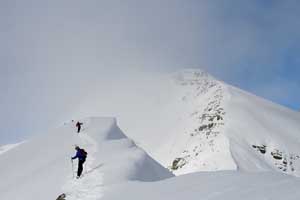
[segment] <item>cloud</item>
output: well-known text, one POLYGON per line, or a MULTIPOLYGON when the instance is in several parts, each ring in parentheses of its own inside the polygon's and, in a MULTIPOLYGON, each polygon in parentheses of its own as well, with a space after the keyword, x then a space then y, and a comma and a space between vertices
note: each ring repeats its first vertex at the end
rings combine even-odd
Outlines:
MULTIPOLYGON (((0 3, 1 16, 0 21, 1 41, 0 54, 0 66, 1 70, 0 85, 2 95, 0 107, 2 111, 0 119, 3 123, 0 139, 5 138, 15 139, 27 133, 43 130, 67 118, 87 96, 94 92, 111 93, 110 88, 131 86, 149 76, 153 76, 157 73, 169 73, 182 68, 200 67, 225 81, 260 94, 262 84, 269 92, 275 87, 280 87, 280 84, 267 84, 276 81, 277 76, 284 75, 288 84, 289 78, 281 71, 288 69, 293 71, 299 62, 286 62, 297 57, 296 49, 300 48, 299 3, 291 0, 266 2, 258 1, 243 2, 235 0, 220 2, 206 0, 200 1, 195 0, 187 1, 175 0, 165 1, 155 0, 151 1, 137 0, 107 0, 97 1, 61 0, 43 1, 33 0, 25 1, 17 0, 11 1, 5 0, 0 3)), ((278 102, 284 102, 279 98, 281 90, 275 91, 266 97, 278 102)), ((287 99, 293 99, 292 90, 286 94, 287 99)), ((296 77, 289 77, 294 80, 293 85, 300 84, 296 77)))

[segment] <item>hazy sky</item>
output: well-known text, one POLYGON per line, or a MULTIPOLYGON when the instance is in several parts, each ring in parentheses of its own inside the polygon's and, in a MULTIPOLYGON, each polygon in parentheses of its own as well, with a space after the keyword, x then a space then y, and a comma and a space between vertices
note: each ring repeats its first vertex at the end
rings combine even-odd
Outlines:
POLYGON ((216 1, 206 0, 69 0, 0 0, 0 82, 1 96, 0 101, 1 119, 0 144, 24 138, 30 133, 42 131, 67 117, 80 103, 83 98, 91 92, 111 92, 111 85, 121 85, 138 81, 137 77, 152 76, 156 73, 169 73, 184 68, 202 68, 218 78, 246 90, 296 110, 300 110, 300 55, 300 0, 275 0, 271 1, 251 0, 246 1, 236 0, 216 1), (95 85, 108 90, 93 91, 95 85))

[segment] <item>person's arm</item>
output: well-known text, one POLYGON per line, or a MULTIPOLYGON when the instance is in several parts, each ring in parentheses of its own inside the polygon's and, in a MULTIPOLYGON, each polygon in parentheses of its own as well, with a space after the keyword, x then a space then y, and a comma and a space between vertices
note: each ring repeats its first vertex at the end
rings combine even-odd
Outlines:
POLYGON ((71 158, 72 160, 78 158, 79 154, 79 152, 77 151, 75 156, 71 158))

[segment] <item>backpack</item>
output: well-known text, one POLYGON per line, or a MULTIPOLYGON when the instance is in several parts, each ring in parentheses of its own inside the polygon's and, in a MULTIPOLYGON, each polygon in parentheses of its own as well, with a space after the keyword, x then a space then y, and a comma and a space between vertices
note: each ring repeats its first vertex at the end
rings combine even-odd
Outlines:
POLYGON ((84 149, 80 149, 81 152, 84 157, 85 158, 86 158, 88 154, 84 149))

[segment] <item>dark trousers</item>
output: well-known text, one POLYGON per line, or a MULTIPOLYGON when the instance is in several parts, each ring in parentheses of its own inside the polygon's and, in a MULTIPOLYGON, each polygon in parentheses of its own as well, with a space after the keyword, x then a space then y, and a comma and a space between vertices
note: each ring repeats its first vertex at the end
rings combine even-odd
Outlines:
POLYGON ((77 132, 79 133, 81 129, 81 126, 78 126, 78 131, 77 132))
POLYGON ((79 178, 82 173, 83 169, 83 165, 85 161, 86 160, 79 160, 78 163, 78 165, 77 175, 79 178))

